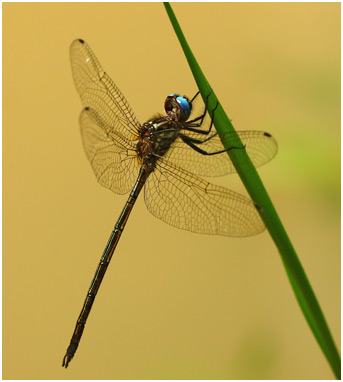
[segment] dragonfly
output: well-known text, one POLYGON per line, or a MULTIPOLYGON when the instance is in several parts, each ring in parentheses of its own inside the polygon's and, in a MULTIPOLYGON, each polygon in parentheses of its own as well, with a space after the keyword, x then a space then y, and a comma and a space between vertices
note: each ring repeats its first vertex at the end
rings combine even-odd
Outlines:
POLYGON ((185 96, 170 93, 165 101, 165 115, 161 115, 141 125, 128 102, 116 85, 103 69, 90 47, 84 40, 76 39, 70 47, 71 66, 74 82, 83 106, 79 121, 84 149, 97 179, 100 184, 118 194, 130 193, 126 203, 116 223, 105 248, 88 291, 71 339, 62 363, 63 367, 67 368, 79 345, 89 313, 114 252, 136 200, 143 187, 145 204, 152 215, 175 227, 201 234, 221 235, 235 237, 245 237, 261 233, 265 228, 258 211, 258 207, 251 199, 225 188, 207 182, 199 176, 219 176, 236 172, 227 152, 231 150, 246 150, 254 166, 261 166, 273 158, 278 151, 276 140, 268 133, 261 131, 239 131, 237 145, 224 149, 219 136, 211 131, 215 115, 212 111, 210 126, 204 126, 204 121, 207 110, 207 99, 204 108, 204 112, 194 117, 193 105, 199 93, 190 100, 185 96))

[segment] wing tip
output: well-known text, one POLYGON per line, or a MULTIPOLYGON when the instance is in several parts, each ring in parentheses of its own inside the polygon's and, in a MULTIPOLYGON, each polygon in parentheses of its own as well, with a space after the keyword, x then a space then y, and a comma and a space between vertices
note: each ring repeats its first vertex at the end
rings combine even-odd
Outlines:
POLYGON ((262 207, 261 207, 256 203, 254 203, 255 208, 259 211, 262 212, 263 211, 262 207))

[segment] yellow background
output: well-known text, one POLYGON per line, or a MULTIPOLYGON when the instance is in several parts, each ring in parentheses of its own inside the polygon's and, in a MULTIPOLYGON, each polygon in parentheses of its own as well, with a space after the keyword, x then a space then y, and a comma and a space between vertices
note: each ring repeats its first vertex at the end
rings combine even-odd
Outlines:
MULTIPOLYGON (((77 353, 67 370, 62 369, 61 363, 89 285, 108 237, 126 199, 98 185, 83 151, 78 125, 81 104, 73 84, 69 60, 69 46, 76 37, 88 42, 105 69, 124 93, 141 122, 162 110, 166 95, 176 91, 193 96, 196 86, 162 4, 94 4, 11 3, 3 6, 3 378, 11 379, 331 379, 333 375, 299 308, 275 246, 267 233, 244 239, 197 235, 170 227, 148 213, 141 195, 134 209, 93 308, 77 353)), ((336 342, 340 347, 340 3, 279 4, 174 3, 173 8, 198 61, 237 130, 266 130, 278 139, 279 155, 259 171, 304 267, 324 312, 336 342)), ((210 181, 247 194, 237 176, 231 175, 210 181)))

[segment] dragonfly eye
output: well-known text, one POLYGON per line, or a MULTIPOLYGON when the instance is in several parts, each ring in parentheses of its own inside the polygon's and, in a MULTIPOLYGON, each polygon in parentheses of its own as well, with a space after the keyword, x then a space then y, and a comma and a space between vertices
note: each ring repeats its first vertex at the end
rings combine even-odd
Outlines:
POLYGON ((183 122, 187 121, 190 115, 191 111, 191 104, 186 97, 182 97, 176 94, 171 94, 166 98, 165 105, 165 110, 167 114, 171 112, 174 112, 176 116, 178 121, 183 122))

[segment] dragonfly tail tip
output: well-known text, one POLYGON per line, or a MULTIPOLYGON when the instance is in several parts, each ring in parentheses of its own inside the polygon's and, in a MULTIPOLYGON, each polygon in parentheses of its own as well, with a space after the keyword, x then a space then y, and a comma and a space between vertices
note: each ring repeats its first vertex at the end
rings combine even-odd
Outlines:
POLYGON ((67 354, 66 354, 63 359, 62 366, 63 367, 67 368, 69 364, 70 360, 71 362, 72 357, 71 357, 67 354))

